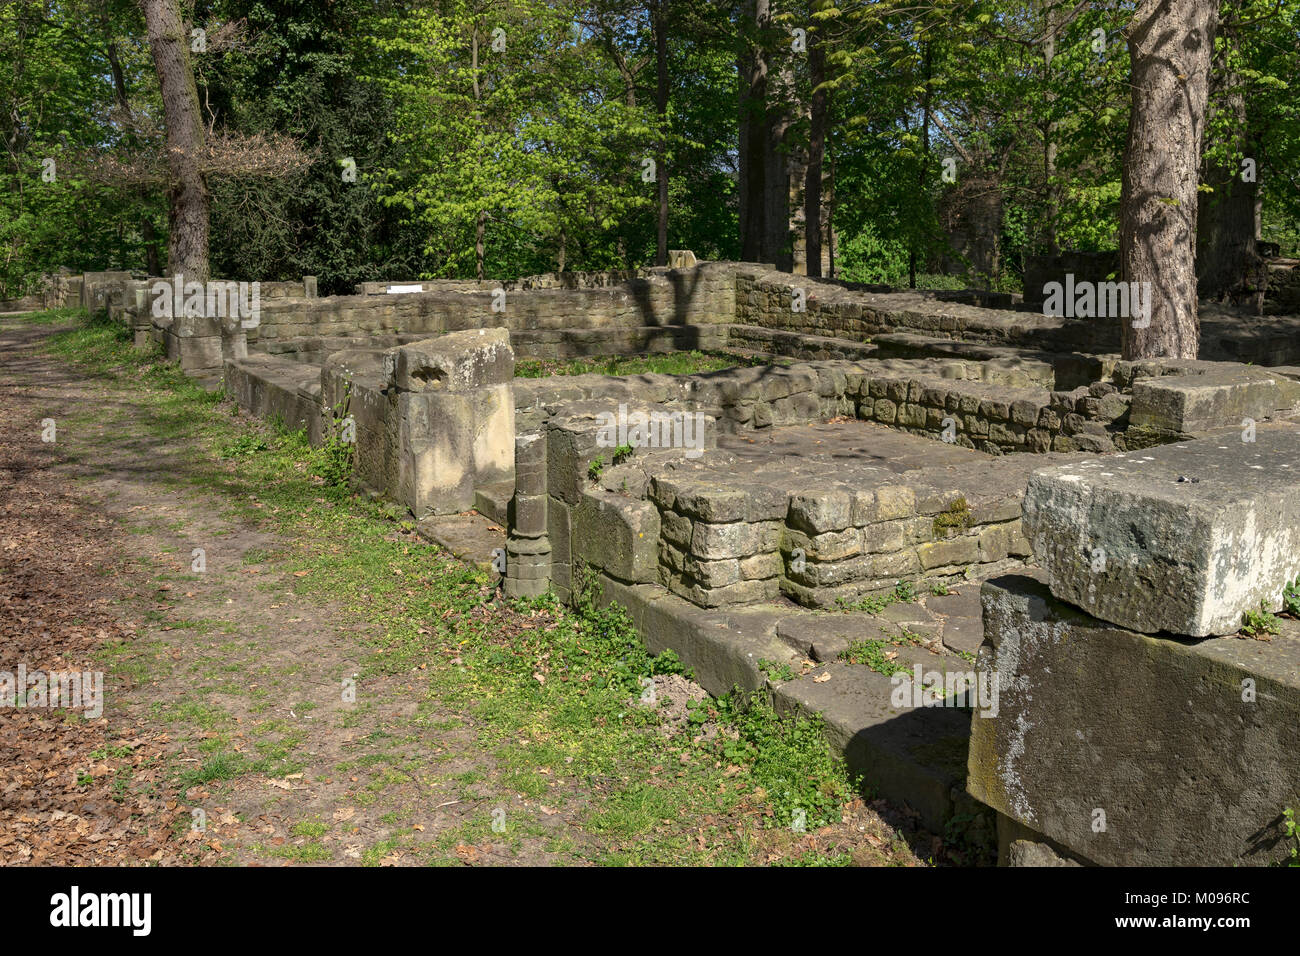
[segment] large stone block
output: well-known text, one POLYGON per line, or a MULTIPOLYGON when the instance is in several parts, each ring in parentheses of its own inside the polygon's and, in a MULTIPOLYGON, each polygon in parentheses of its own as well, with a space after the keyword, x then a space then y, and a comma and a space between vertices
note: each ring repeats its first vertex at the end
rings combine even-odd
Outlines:
POLYGON ((417 392, 442 390, 462 391, 512 382, 514 372, 514 354, 510 344, 509 332, 505 327, 454 332, 391 349, 384 355, 385 371, 390 382, 400 390, 417 392))
POLYGON ((1244 419, 1256 420, 1273 417, 1280 410, 1289 410, 1299 397, 1296 384, 1262 369, 1245 366, 1226 366, 1199 374, 1173 375, 1140 379, 1133 383, 1130 425, 1184 434, 1226 427, 1241 427, 1244 419))
POLYGON ((1300 574, 1300 434, 1290 427, 1259 427, 1255 442, 1201 440, 1159 447, 1088 462, 1054 466, 1031 475, 1024 500, 1024 529, 1039 564, 1048 572, 1052 593, 1102 619, 1146 633, 1167 632, 1195 637, 1236 632, 1247 609, 1258 608, 1261 600, 1276 610, 1285 584, 1300 574))
POLYGON ((984 638, 977 667, 996 672, 997 711, 976 711, 972 721, 967 790, 978 800, 1085 859, 1102 865, 1223 866, 1274 862, 1287 853, 1280 829, 1282 810, 1300 802, 1300 624, 1284 621, 1283 632, 1270 642, 1244 641, 1230 637, 1193 642, 1143 635, 1093 619, 1054 599, 1042 583, 1024 575, 1009 575, 985 584, 982 591, 984 638))
POLYGON ((450 393, 403 393, 396 395, 396 423, 395 486, 390 493, 419 519, 429 514, 453 513, 472 508, 474 503, 474 479, 473 452, 475 437, 473 404, 469 395, 450 393))
POLYGON ((513 479, 515 459, 515 408, 509 383, 480 388, 470 393, 472 397, 474 437, 472 448, 472 458, 476 484, 482 485, 513 479))
POLYGON ((631 499, 614 493, 593 489, 585 492, 573 514, 572 545, 574 557, 584 561, 623 581, 634 583, 648 583, 658 580, 659 511, 651 501, 631 499))

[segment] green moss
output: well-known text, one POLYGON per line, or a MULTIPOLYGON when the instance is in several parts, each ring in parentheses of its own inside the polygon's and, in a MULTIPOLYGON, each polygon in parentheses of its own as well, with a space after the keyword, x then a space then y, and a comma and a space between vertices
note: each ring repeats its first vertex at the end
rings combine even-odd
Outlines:
POLYGON ((968 529, 971 524, 971 514, 969 506, 964 497, 958 497, 951 502, 944 511, 935 516, 933 523, 933 533, 936 538, 945 537, 953 532, 968 529))

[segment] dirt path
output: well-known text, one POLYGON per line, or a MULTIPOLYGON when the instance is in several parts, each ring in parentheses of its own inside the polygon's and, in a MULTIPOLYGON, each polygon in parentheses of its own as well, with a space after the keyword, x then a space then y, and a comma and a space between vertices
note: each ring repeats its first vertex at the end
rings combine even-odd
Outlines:
MULTIPOLYGON (((492 701, 452 701, 431 690, 433 675, 459 663, 453 641, 440 659, 392 668, 367 666, 386 622, 353 599, 303 590, 310 574, 292 560, 303 548, 339 550, 330 540, 292 541, 242 515, 262 505, 241 486, 200 488, 193 481, 199 437, 183 415, 166 405, 142 407, 118 379, 88 377, 42 350, 57 327, 0 320, 0 542, 0 670, 104 671, 104 715, 85 719, 69 711, 28 707, 0 712, 0 860, 7 863, 530 864, 637 861, 624 850, 648 827, 638 816, 676 816, 627 799, 629 776, 564 775, 565 756, 515 759, 550 744, 518 716, 505 733, 481 715, 492 701)), ((874 810, 854 800, 839 825, 817 835, 772 835, 752 829, 753 808, 701 816, 688 838, 693 852, 738 863, 849 851, 858 862, 915 863, 915 858, 874 810)), ((732 768, 704 764, 708 787, 722 791, 732 768)), ((675 776, 656 754, 646 773, 675 776)), ((470 603, 462 613, 487 619, 494 611, 470 603)), ((415 537, 395 526, 391 537, 400 544, 415 537)))

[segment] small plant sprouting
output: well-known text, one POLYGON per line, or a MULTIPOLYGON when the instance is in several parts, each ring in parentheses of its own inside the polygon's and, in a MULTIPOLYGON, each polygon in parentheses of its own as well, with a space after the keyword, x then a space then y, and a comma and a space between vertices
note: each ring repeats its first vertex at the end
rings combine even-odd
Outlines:
POLYGON ((1300 576, 1284 588, 1282 597, 1283 603, 1283 613, 1294 618, 1300 618, 1300 576))
POLYGON ((841 659, 849 663, 865 665, 872 670, 887 677, 892 677, 894 674, 909 671, 909 666, 897 660, 898 652, 891 649, 892 642, 884 640, 859 639, 852 642, 848 648, 841 655, 841 659))
POLYGON ((613 452, 613 464, 616 466, 631 458, 635 453, 635 447, 629 444, 624 444, 616 447, 613 452))
POLYGON ((893 591, 882 595, 868 595, 851 602, 841 597, 836 600, 837 606, 844 611, 861 611, 871 614, 878 614, 887 607, 895 603, 909 603, 915 601, 918 595, 915 582, 900 580, 896 584, 893 591))
POLYGON ((897 582, 893 593, 895 602, 909 603, 915 601, 917 596, 916 586, 914 582, 903 580, 897 582))
POLYGON ((598 481, 605 467, 605 461, 603 455, 597 455, 590 463, 587 472, 589 478, 593 481, 598 481))
POLYGON ((789 663, 777 662, 767 659, 759 659, 758 664, 759 669, 769 680, 785 682, 793 680, 797 675, 789 663))
POLYGON ((1267 610, 1265 603, 1261 600, 1259 610, 1247 610, 1243 616, 1243 624, 1240 633, 1258 640, 1267 640, 1266 635, 1278 634, 1279 630, 1279 618, 1267 610))

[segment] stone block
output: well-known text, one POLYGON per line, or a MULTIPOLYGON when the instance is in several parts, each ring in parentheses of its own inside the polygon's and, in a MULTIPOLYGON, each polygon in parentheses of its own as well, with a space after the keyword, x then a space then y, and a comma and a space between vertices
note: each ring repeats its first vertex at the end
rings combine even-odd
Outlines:
POLYGON ((852 515, 853 495, 845 490, 829 490, 792 495, 789 500, 788 523, 792 527, 812 535, 842 530, 853 525, 852 515))
POLYGON ((1296 384, 1263 370, 1245 366, 1228 366, 1199 374, 1177 375, 1138 379, 1133 383, 1130 424, 1177 434, 1201 432, 1223 427, 1241 427, 1244 418, 1256 420, 1273 417, 1279 409, 1289 409, 1296 400, 1296 384))
POLYGON ((401 391, 464 391, 492 385, 508 385, 514 376, 514 353, 510 345, 509 332, 505 327, 450 332, 435 338, 423 340, 389 350, 384 354, 385 372, 389 382, 401 391))
POLYGON ((1300 625, 1288 620, 1273 642, 1244 641, 1231 637, 1189 642, 1145 635, 1101 622, 1054 599, 1042 583, 1023 575, 1007 575, 982 586, 984 640, 977 667, 996 676, 997 712, 976 710, 972 719, 967 786, 971 796, 1086 861, 1109 866, 1214 866, 1261 865, 1281 860, 1288 852, 1280 831, 1281 810, 1300 801, 1300 625))
POLYGON ((776 550, 781 526, 776 522, 713 524, 697 521, 693 526, 690 550, 693 555, 704 559, 715 560, 725 558, 738 558, 776 550))
POLYGON ((1031 475, 1024 500, 1024 526, 1038 563, 1048 572, 1052 593, 1106 621, 1146 633, 1167 632, 1194 637, 1236 632, 1244 612, 1264 604, 1277 610, 1284 585, 1300 574, 1300 434, 1290 427, 1259 427, 1255 442, 1200 440, 1136 451, 1095 461, 1053 466, 1031 475))
POLYGON ((613 493, 592 489, 585 492, 573 513, 572 550, 575 557, 621 580, 636 583, 649 583, 657 580, 660 521, 659 511, 652 502, 632 499, 613 493))

